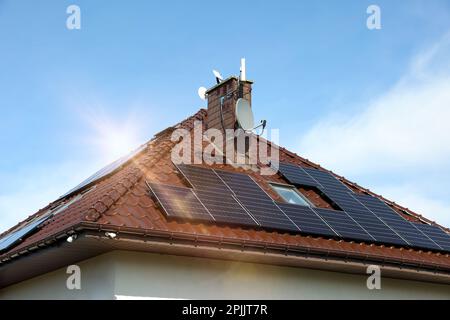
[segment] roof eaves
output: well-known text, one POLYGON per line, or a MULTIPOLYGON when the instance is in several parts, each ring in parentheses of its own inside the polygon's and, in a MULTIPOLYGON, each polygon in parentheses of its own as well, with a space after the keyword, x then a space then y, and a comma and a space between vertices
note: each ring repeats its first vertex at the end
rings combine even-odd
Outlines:
POLYGON ((144 230, 137 228, 110 226, 105 226, 92 222, 82 222, 63 231, 58 234, 47 239, 43 239, 40 243, 33 244, 16 252, 12 252, 0 259, 0 265, 11 262, 38 249, 50 246, 59 241, 65 241, 68 235, 75 233, 94 232, 91 236, 107 239, 105 232, 118 232, 118 237, 111 241, 111 249, 118 248, 117 241, 129 241, 146 245, 151 249, 153 242, 173 246, 180 245, 193 251, 203 247, 208 248, 222 252, 228 250, 236 250, 243 253, 260 253, 264 255, 273 255, 281 257, 320 259, 324 264, 332 260, 341 261, 345 263, 356 263, 361 265, 378 264, 383 267, 396 268, 398 272, 416 270, 416 272, 431 272, 437 275, 441 274, 447 278, 450 274, 450 265, 426 261, 419 261, 402 257, 402 259, 391 259, 382 254, 378 255, 374 254, 351 252, 343 250, 328 249, 305 245, 279 244, 252 240, 242 241, 237 239, 214 236, 204 236, 181 232, 154 230, 144 230))

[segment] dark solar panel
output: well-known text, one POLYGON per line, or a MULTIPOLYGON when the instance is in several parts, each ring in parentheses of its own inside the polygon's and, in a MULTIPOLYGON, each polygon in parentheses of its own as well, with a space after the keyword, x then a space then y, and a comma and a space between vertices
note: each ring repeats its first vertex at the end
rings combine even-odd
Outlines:
POLYGON ((214 219, 190 188, 179 187, 173 186, 150 183, 148 184, 152 193, 168 217, 177 218, 185 218, 212 222, 214 219))
POLYGON ((325 236, 338 236, 310 207, 291 204, 285 203, 277 203, 278 207, 300 228, 300 231, 305 233, 310 234, 325 236))
POLYGON ((342 209, 378 242, 399 245, 409 245, 403 239, 390 228, 368 208, 355 198, 353 193, 340 191, 345 189, 333 189, 333 191, 325 190, 326 194, 342 209))
POLYGON ((299 166, 291 164, 283 163, 281 162, 279 165, 279 172, 291 183, 295 185, 308 186, 319 186, 319 183, 315 180, 308 174, 299 166))
POLYGON ((358 240, 369 241, 375 240, 345 212, 343 211, 332 210, 320 208, 314 208, 314 211, 322 217, 332 229, 338 233, 342 238, 358 240))
POLYGON ((212 169, 208 168, 189 165, 177 165, 177 167, 186 179, 194 188, 194 192, 212 215, 218 222, 222 222, 234 224, 239 224, 253 227, 258 225, 255 221, 234 197, 230 189, 212 169))
POLYGON ((59 198, 60 199, 79 190, 108 175, 119 169, 122 166, 147 147, 146 143, 137 149, 115 161, 101 169, 72 189, 70 190, 59 198))
POLYGON ((355 194, 340 181, 334 177, 331 173, 311 168, 302 168, 298 166, 282 163, 280 166, 280 170, 285 177, 292 183, 301 184, 301 183, 313 185, 314 182, 307 182, 309 177, 309 179, 316 182, 315 186, 322 190, 326 195, 344 211, 378 242, 400 245, 407 245, 407 242, 405 241, 372 212, 351 195, 355 194))
POLYGON ((216 172, 234 193, 236 197, 252 215, 262 227, 291 231, 299 231, 299 228, 285 215, 268 195, 247 175, 215 170, 216 172))
POLYGON ((436 226, 426 224, 422 224, 414 223, 414 226, 418 228, 420 230, 437 244, 445 250, 450 252, 450 235, 445 232, 440 228, 436 226))
POLYGON ((379 199, 368 195, 355 195, 356 198, 367 207, 387 225, 411 245, 411 246, 435 250, 440 250, 441 248, 425 235, 409 221, 403 218, 383 202, 379 199))
POLYGON ((227 193, 232 193, 229 189, 220 178, 212 169, 190 165, 177 165, 177 167, 186 179, 192 186, 194 189, 203 190, 213 190, 218 192, 227 193))
POLYGON ((320 185, 328 191, 353 192, 335 177, 330 173, 328 172, 316 169, 308 168, 304 168, 303 170, 307 173, 315 180, 320 183, 320 185))
POLYGON ((42 223, 52 216, 53 215, 46 215, 46 216, 38 218, 17 230, 13 231, 2 238, 0 240, 0 252, 9 248, 13 245, 20 241, 25 237, 36 230, 42 223))
POLYGON ((359 206, 354 205, 354 208, 346 208, 345 210, 349 216, 350 216, 357 222, 378 242, 382 243, 399 245, 404 246, 409 244, 396 233, 370 210, 354 198, 352 194, 348 193, 348 196, 352 198, 358 202, 359 206))
POLYGON ((230 191, 227 193, 220 192, 213 190, 194 190, 194 192, 205 206, 213 217, 214 217, 216 222, 220 222, 253 227, 257 227, 258 225, 255 221, 232 195, 230 191))

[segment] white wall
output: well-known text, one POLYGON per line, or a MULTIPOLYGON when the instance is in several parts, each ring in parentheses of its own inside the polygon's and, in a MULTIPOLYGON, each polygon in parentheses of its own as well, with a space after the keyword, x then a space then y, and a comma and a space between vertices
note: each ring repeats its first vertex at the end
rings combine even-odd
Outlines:
POLYGON ((376 298, 391 299, 399 298, 406 299, 422 298, 435 299, 443 298, 450 299, 450 286, 400 280, 382 279, 382 290, 368 290, 366 284, 367 276, 353 275, 296 268, 195 258, 148 254, 138 254, 131 252, 121 252, 120 261, 117 265, 115 291, 116 295, 131 296, 138 296, 204 299, 331 299, 372 299, 376 298))
POLYGON ((0 299, 114 299, 114 265, 115 261, 113 255, 103 255, 101 256, 87 260, 77 264, 81 269, 81 290, 68 290, 66 286, 67 279, 70 275, 66 273, 66 268, 57 270, 0 290, 0 299))
POLYGON ((314 299, 318 298, 359 299, 450 299, 450 286, 411 281, 387 279, 382 278, 382 290, 368 290, 366 286, 366 276, 345 274, 288 267, 284 267, 198 258, 193 258, 145 253, 116 251, 79 263, 82 271, 82 290, 74 292, 64 288, 67 275, 64 269, 10 287, 0 291, 0 298, 64 298, 107 299, 118 296, 165 298, 220 299, 314 299))

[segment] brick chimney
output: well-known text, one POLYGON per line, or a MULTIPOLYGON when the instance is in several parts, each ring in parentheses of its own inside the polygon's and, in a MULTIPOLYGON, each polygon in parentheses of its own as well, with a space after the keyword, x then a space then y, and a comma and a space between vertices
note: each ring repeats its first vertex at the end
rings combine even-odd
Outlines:
POLYGON ((247 80, 241 80, 237 77, 232 76, 224 80, 207 91, 208 102, 207 111, 207 129, 214 128, 221 130, 225 129, 235 129, 236 118, 235 117, 235 109, 236 103, 239 98, 247 99, 251 103, 251 98, 252 82, 247 80))

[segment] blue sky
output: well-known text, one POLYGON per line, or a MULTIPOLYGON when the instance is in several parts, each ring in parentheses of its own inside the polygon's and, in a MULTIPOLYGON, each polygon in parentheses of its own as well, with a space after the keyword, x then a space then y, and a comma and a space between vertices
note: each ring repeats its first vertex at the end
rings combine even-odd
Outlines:
POLYGON ((450 95, 450 1, 281 1, 163 1, 18 1, 0 0, 0 144, 2 151, 0 162, 0 229, 5 229, 53 200, 104 165, 151 138, 154 133, 189 116, 205 105, 197 96, 197 87, 213 85, 212 69, 219 69, 224 76, 238 73, 240 57, 247 58, 247 76, 254 80, 253 105, 256 119, 267 119, 270 128, 279 128, 281 144, 292 150, 441 223, 450 226, 450 95), (366 9, 371 3, 381 7, 382 30, 366 29, 366 9), (67 30, 66 25, 66 9, 71 3, 81 7, 81 30, 67 30))

